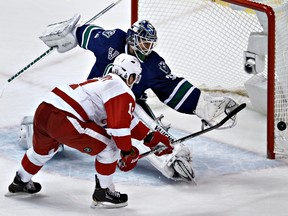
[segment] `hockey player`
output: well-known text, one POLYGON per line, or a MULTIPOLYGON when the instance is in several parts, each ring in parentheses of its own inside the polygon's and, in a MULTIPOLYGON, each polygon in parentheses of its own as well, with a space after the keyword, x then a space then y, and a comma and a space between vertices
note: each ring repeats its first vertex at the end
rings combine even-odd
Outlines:
POLYGON ((131 90, 133 84, 139 82, 141 75, 141 67, 139 62, 136 57, 126 54, 121 54, 115 58, 109 73, 103 77, 91 79, 82 83, 69 85, 55 88, 50 92, 48 96, 38 107, 34 116, 34 122, 33 147, 28 149, 22 160, 13 182, 8 188, 11 193, 24 193, 33 194, 38 192, 42 189, 40 183, 34 182, 31 179, 42 167, 45 163, 53 157, 61 143, 76 149, 83 153, 95 156, 96 182, 96 186, 92 196, 93 200, 93 206, 116 207, 122 207, 127 205, 128 195, 115 191, 112 180, 113 174, 116 169, 118 157, 121 157, 121 163, 118 164, 119 169, 125 171, 133 169, 136 165, 139 158, 139 150, 134 146, 132 146, 131 137, 140 140, 144 140, 144 144, 152 149, 159 144, 166 147, 155 155, 171 154, 173 148, 170 143, 167 137, 157 132, 151 132, 147 126, 132 115, 135 107, 135 97, 131 90))
MULTIPOLYGON (((95 55, 96 59, 95 63, 90 72, 88 79, 101 76, 106 69, 120 53, 127 53, 135 56, 140 60, 142 68, 142 78, 138 85, 133 86, 132 90, 136 97, 137 102, 152 118, 154 114, 150 112, 145 100, 146 96, 145 91, 150 88, 156 95, 160 101, 179 112, 199 116, 206 125, 213 125, 226 116, 229 111, 237 106, 236 102, 230 98, 226 97, 220 97, 214 98, 203 92, 184 78, 173 75, 169 67, 161 56, 153 50, 157 42, 157 35, 156 30, 152 24, 146 20, 138 21, 126 32, 120 29, 106 30, 98 26, 90 25, 77 25, 81 15, 76 15, 68 21, 49 25, 46 30, 40 37, 43 42, 50 47, 56 47, 61 54, 79 45, 81 48, 89 50, 95 55)), ((185 179, 189 180, 189 176, 183 176, 183 173, 175 170, 172 162, 180 156, 185 167, 192 177, 193 171, 191 165, 191 157, 189 149, 180 143, 175 149, 173 154, 168 157, 157 158, 152 155, 148 157, 148 160, 167 177, 177 180, 185 179)), ((235 116, 226 127, 233 127, 237 121, 235 116)))

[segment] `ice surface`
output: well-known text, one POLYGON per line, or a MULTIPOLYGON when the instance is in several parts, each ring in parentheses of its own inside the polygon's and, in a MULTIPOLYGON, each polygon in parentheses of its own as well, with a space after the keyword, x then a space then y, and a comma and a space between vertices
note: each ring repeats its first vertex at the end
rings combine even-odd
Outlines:
MULTIPOLYGON (((86 78, 94 61, 92 54, 78 48, 67 53, 61 54, 54 52, 36 64, 8 85, 0 99, 0 168, 1 172, 0 203, 1 216, 24 215, 55 215, 67 216, 86 215, 165 215, 230 215, 287 215, 288 186, 287 188, 288 173, 287 160, 266 160, 265 131, 266 117, 247 109, 240 114, 238 125, 231 130, 209 132, 209 134, 185 142, 193 154, 193 164, 196 175, 197 186, 181 182, 175 182, 164 177, 145 160, 141 160, 135 169, 126 173, 118 171, 115 175, 114 180, 117 190, 128 193, 129 197, 129 205, 125 208, 114 210, 93 209, 89 207, 94 186, 94 158, 66 147, 64 152, 58 154, 50 161, 44 167, 32 180, 41 182, 43 188, 41 192, 33 196, 23 197, 3 197, 14 176, 25 150, 17 145, 21 119, 26 115, 32 115, 42 97, 53 87, 58 84, 82 81, 86 78)), ((82 24, 113 1, 85 0, 80 2, 75 0, 65 1, 21 0, 0 1, 1 14, 0 55, 0 84, 4 82, 48 49, 37 37, 44 30, 46 25, 71 18, 76 12, 82 14, 82 24)), ((130 1, 125 0, 94 22, 107 28, 119 28, 126 29, 130 26, 130 1)), ((154 111, 164 113, 166 121, 172 124, 171 132, 178 138, 200 129, 199 121, 192 117, 174 112, 168 109, 154 111)))

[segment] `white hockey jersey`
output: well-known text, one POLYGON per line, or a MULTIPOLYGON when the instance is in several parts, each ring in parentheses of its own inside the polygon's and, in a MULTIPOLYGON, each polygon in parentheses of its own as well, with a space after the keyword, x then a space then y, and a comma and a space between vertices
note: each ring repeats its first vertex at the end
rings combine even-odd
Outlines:
POLYGON ((84 122, 88 121, 92 121, 106 129, 108 135, 112 136, 118 148, 125 151, 129 151, 132 145, 131 138, 142 139, 146 136, 150 129, 132 115, 135 107, 135 97, 131 90, 117 74, 108 74, 107 76, 98 78, 91 79, 79 84, 75 84, 57 87, 52 90, 44 101, 45 102, 51 104, 57 108, 68 112, 72 114, 80 120, 84 122))

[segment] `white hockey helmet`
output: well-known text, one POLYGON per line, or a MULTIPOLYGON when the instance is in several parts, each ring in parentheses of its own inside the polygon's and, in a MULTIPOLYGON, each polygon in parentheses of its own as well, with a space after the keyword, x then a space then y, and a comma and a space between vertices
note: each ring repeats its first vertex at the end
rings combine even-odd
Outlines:
POLYGON ((139 83, 139 82, 141 78, 141 74, 142 70, 139 60, 135 57, 134 56, 123 53, 116 57, 112 65, 111 72, 116 74, 120 76, 126 83, 131 89, 134 83, 139 83))

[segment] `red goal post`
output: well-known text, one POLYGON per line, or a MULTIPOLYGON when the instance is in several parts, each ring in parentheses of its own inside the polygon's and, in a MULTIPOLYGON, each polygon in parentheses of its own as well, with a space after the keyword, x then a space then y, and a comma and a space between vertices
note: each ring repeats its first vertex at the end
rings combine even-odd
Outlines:
MULTIPOLYGON (((253 77, 260 78, 267 82, 265 94, 267 98, 263 109, 266 110, 267 118, 267 157, 274 160, 276 155, 288 155, 288 134, 286 126, 288 122, 288 62, 288 42, 288 0, 259 0, 255 1, 241 0, 183 0, 179 1, 171 0, 131 0, 131 24, 140 19, 148 19, 156 28, 160 39, 155 49, 164 57, 174 74, 185 77, 193 84, 204 90, 213 91, 229 92, 247 96, 254 104, 247 88, 253 77), (248 74, 244 71, 245 56, 243 59, 243 52, 256 47, 254 41, 260 39, 265 42, 255 48, 261 50, 259 55, 263 62, 257 63, 260 72, 248 74), (265 46, 267 53, 263 53, 265 46)), ((258 58, 258 50, 256 53, 258 58)))

